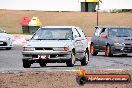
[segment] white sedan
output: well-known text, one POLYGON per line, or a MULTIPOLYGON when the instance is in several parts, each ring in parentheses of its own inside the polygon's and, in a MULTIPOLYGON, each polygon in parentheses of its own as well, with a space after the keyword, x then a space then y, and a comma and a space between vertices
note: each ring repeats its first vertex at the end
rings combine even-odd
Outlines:
POLYGON ((0 29, 0 49, 5 48, 3 49, 9 50, 13 47, 12 38, 12 36, 6 33, 5 30, 0 29))
POLYGON ((23 52, 22 50, 23 58, 23 66, 24 68, 28 68, 34 63, 39 63, 41 67, 47 66, 45 65, 48 63, 67 63, 65 64, 69 67, 73 67, 74 66, 76 61, 80 61, 82 66, 87 65, 89 59, 89 55, 88 44, 87 40, 84 34, 80 28, 79 27, 71 26, 46 26, 41 28, 37 31, 36 32, 31 39, 27 44, 23 46, 23 52))

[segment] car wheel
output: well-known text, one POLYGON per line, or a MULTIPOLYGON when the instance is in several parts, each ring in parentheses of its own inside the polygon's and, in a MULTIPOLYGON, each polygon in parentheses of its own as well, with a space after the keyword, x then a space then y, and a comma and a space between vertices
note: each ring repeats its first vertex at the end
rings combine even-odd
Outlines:
POLYGON ((122 54, 122 56, 127 56, 127 54, 122 54))
POLYGON ((46 63, 45 62, 41 62, 39 63, 41 67, 46 67, 46 63))
POLYGON ((91 44, 90 47, 90 53, 92 56, 96 56, 98 53, 99 52, 95 51, 95 48, 93 44, 91 44))
POLYGON ((11 50, 11 47, 7 47, 9 48, 6 48, 6 50, 11 50))
POLYGON ((72 52, 71 57, 66 63, 68 67, 74 67, 75 61, 75 54, 73 53, 72 52))
POLYGON ((110 45, 107 45, 105 49, 105 56, 109 57, 113 55, 111 52, 111 49, 110 45))
POLYGON ((84 58, 81 60, 81 65, 84 66, 88 64, 89 58, 89 54, 88 50, 86 50, 84 58))
POLYGON ((23 67, 26 68, 30 68, 31 64, 28 60, 23 60, 23 67))

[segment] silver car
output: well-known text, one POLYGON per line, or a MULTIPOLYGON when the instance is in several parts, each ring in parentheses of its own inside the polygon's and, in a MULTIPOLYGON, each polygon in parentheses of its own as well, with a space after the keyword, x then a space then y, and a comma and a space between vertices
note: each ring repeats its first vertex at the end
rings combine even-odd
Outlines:
POLYGON ((7 34, 5 30, 0 29, 0 49, 5 48, 3 49, 10 50, 13 46, 12 36, 8 34, 7 34))
POLYGON ((34 34, 31 39, 32 40, 29 40, 27 44, 23 46, 23 52, 22 50, 23 58, 23 66, 24 68, 28 68, 34 63, 39 63, 41 67, 45 67, 47 63, 67 63, 65 64, 69 67, 73 67, 74 66, 76 61, 80 61, 82 66, 87 65, 87 64, 89 60, 89 56, 88 43, 86 38, 84 34, 80 28, 79 27, 71 26, 44 26, 46 27, 39 28, 34 34))

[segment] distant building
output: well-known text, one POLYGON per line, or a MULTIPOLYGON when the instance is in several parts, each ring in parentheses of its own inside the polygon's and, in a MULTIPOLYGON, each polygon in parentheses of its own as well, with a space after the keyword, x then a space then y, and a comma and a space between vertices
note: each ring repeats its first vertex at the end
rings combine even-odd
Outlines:
MULTIPOLYGON (((97 2, 100 0, 0 0, 0 9, 4 9, 21 10, 34 10, 51 11, 73 11, 92 12, 96 10, 97 4, 97 2)), ((100 7, 100 10, 104 11, 118 9, 132 9, 132 4, 131 6, 132 0, 102 0, 102 3, 99 3, 100 7)))
POLYGON ((96 10, 97 2, 98 4, 99 0, 80 0, 81 6, 81 11, 84 12, 95 12, 96 10))

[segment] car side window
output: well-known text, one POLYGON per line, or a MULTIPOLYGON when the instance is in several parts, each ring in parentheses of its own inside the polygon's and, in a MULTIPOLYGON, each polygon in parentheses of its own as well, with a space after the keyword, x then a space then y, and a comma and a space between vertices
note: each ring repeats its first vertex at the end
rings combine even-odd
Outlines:
POLYGON ((76 31, 78 30, 74 28, 73 30, 74 38, 76 37, 74 36, 79 37, 80 37, 80 35, 78 31, 76 31))
POLYGON ((100 34, 102 29, 100 28, 96 28, 96 30, 94 34, 94 36, 98 37, 100 34))
POLYGON ((105 32, 105 28, 104 27, 101 31, 101 33, 104 33, 105 32))
POLYGON ((79 31, 79 30, 76 29, 77 33, 78 31, 79 37, 81 37, 81 35, 79 31))
POLYGON ((101 32, 99 33, 102 34, 107 34, 106 29, 107 28, 102 28, 101 32))
POLYGON ((79 32, 81 37, 84 38, 86 37, 82 29, 78 29, 78 33, 79 32))

